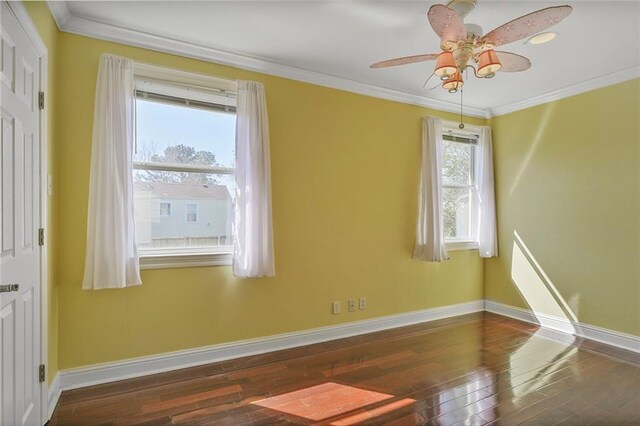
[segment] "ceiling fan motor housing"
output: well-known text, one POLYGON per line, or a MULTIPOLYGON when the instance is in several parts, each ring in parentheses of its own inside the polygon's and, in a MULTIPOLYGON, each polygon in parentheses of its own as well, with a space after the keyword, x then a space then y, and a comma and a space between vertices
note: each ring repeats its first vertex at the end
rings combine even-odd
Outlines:
POLYGON ((466 23, 468 24, 464 24, 465 29, 467 32, 467 38, 476 38, 481 37, 483 33, 483 29, 479 25, 470 23, 466 23))

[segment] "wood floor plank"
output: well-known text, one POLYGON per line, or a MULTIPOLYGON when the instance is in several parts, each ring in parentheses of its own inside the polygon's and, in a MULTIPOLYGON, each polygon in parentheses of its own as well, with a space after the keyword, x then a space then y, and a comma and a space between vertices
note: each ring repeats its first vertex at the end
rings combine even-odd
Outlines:
POLYGON ((617 348, 541 329, 534 325, 490 313, 477 313, 323 343, 64 392, 49 425, 225 425, 321 424, 325 425, 382 424, 411 425, 415 424, 574 425, 640 424, 640 355, 617 348))

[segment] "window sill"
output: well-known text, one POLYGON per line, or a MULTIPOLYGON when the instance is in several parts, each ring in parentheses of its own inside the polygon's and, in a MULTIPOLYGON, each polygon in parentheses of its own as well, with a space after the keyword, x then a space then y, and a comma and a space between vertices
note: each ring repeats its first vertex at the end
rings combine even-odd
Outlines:
POLYGON ((445 241, 445 247, 447 251, 451 251, 472 250, 478 250, 479 246, 478 242, 474 241, 445 241))
POLYGON ((217 266, 227 266, 232 264, 232 253, 228 252, 221 252, 217 253, 200 253, 166 254, 140 254, 140 267, 142 270, 157 269, 182 268, 217 266))

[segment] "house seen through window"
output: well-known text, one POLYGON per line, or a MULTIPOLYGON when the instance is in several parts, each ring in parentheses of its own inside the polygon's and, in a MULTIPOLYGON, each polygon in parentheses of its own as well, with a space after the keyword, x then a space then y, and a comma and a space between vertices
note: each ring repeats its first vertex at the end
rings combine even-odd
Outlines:
POLYGON ((234 184, 233 176, 235 164, 235 101, 223 93, 146 80, 136 80, 136 151, 134 157, 134 174, 136 238, 141 255, 228 252, 232 243, 231 231, 234 184))
POLYGON ((444 231, 445 242, 473 242, 478 240, 477 233, 478 204, 477 177, 477 135, 469 133, 445 131, 443 132, 442 155, 442 190, 444 231))

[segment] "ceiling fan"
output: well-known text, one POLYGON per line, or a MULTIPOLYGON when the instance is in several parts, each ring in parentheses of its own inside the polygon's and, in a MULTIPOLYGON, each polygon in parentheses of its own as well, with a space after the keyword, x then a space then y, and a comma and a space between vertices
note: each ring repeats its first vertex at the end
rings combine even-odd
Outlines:
POLYGON ((531 62, 525 57, 510 52, 495 51, 493 48, 532 36, 557 24, 571 13, 573 7, 565 5, 544 8, 513 20, 484 35, 481 27, 475 24, 464 24, 463 20, 475 7, 478 0, 452 0, 446 5, 440 4, 432 5, 427 14, 431 26, 441 40, 442 53, 410 56, 387 60, 370 65, 371 68, 381 68, 433 60, 437 60, 433 74, 443 80, 442 87, 452 93, 457 92, 464 84, 462 73, 470 67, 477 78, 493 78, 497 72, 520 72, 531 68, 531 62))

